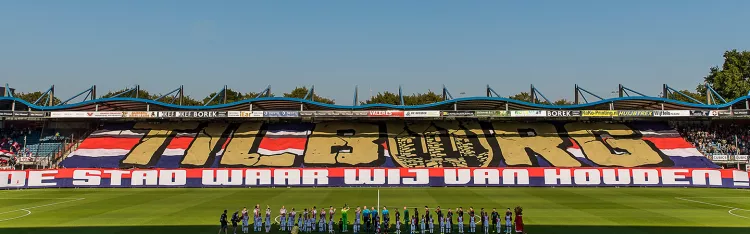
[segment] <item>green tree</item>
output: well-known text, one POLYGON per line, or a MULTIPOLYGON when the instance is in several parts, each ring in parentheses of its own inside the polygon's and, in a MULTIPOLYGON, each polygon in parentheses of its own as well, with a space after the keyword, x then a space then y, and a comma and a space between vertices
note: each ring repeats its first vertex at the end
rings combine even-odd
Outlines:
MULTIPOLYGON (((13 96, 23 100, 24 100, 30 103, 32 103, 39 99, 43 94, 43 92, 39 91, 35 91, 37 92, 23 93, 17 93, 13 96)), ((53 101, 53 105, 57 105, 61 103, 60 99, 54 96, 53 101)), ((44 102, 46 98, 41 100, 40 101, 37 105, 45 105, 48 103, 42 103, 44 102)))
POLYGON ((397 94, 386 91, 385 92, 379 93, 378 94, 363 102, 360 104, 387 104, 398 105, 400 104, 400 100, 397 94))
MULTIPOLYGON (((227 99, 226 103, 230 103, 253 98, 258 97, 259 93, 252 92, 246 93, 243 94, 237 91, 228 88, 226 91, 227 99)), ((219 96, 218 96, 208 105, 213 105, 222 104, 223 102, 223 94, 219 92, 219 96)), ((215 94, 216 96, 216 92, 214 92, 205 97, 202 101, 202 103, 208 102, 215 94)), ((271 94, 269 95, 272 97, 275 95, 271 94)))
MULTIPOLYGON (((284 97, 293 98, 297 98, 301 99, 305 97, 309 90, 305 87, 296 87, 295 89, 288 93, 284 93, 283 95, 284 97)), ((326 98, 316 95, 318 94, 313 94, 313 100, 317 102, 329 104, 335 104, 335 100, 326 98)))
MULTIPOLYGON (((717 66, 710 68, 709 74, 704 78, 705 83, 710 85, 723 97, 729 101, 737 98, 746 96, 750 90, 750 51, 742 51, 733 50, 724 52, 724 64, 720 67, 717 66)), ((697 87, 696 91, 705 95, 706 91, 706 86, 702 84, 697 87)))
MULTIPOLYGON (((688 90, 680 90, 680 92, 684 94, 702 102, 705 102, 706 98, 706 96, 702 94, 706 93, 693 92, 688 90)), ((677 93, 672 92, 668 98, 680 101, 691 103, 697 103, 684 96, 677 93)))
POLYGON ((509 96, 508 98, 521 101, 527 102, 531 102, 531 95, 527 92, 522 92, 515 95, 509 96))
MULTIPOLYGON (((523 92, 519 93, 508 97, 511 99, 527 102, 531 102, 532 100, 531 95, 527 92, 523 92)), ((537 100, 537 103, 540 104, 550 104, 550 102, 541 100, 537 100)))
POLYGON ((553 104, 558 105, 572 105, 573 103, 573 102, 563 98, 563 99, 556 100, 553 104))
MULTIPOLYGON (((131 88, 125 88, 127 89, 123 89, 114 91, 110 91, 99 97, 101 98, 109 98, 126 91, 130 89, 131 88)), ((147 91, 145 90, 139 89, 138 92, 138 98, 151 99, 153 99, 157 97, 155 97, 147 91)), ((124 94, 118 97, 135 97, 132 91, 131 92, 124 94)))
POLYGON ((404 104, 407 105, 417 105, 433 103, 442 101, 443 100, 442 95, 439 95, 431 91, 426 92, 428 93, 415 94, 404 96, 404 104))

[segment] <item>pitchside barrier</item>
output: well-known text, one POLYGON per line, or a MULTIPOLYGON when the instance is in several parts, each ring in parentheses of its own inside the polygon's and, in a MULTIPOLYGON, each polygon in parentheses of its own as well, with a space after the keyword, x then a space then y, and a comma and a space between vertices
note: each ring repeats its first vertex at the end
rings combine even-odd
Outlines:
POLYGON ((613 187, 624 186, 647 187, 705 187, 728 188, 750 188, 749 172, 723 169, 628 168, 421 168, 401 168, 397 169, 365 168, 246 168, 244 169, 149 169, 126 170, 108 169, 68 169, 46 170, 0 171, 0 189, 40 188, 119 187, 189 187, 193 188, 212 187, 445 187, 477 186, 482 187, 613 187))

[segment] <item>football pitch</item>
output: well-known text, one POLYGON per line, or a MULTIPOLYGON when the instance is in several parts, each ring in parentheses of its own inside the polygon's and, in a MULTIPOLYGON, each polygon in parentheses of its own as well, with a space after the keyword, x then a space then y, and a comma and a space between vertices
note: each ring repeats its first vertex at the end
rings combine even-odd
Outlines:
MULTIPOLYGON (((508 207, 523 206, 527 233, 666 233, 750 233, 750 190, 678 188, 379 188, 278 188, 174 189, 63 189, 7 190, 0 191, 0 234, 27 233, 130 233, 217 233, 219 216, 225 208, 229 214, 258 203, 264 208, 268 205, 272 207, 273 217, 277 216, 281 205, 299 210, 303 208, 333 206, 339 208, 347 203, 350 207, 378 205, 378 189, 380 192, 379 206, 387 206, 392 214, 394 208, 411 207, 411 214, 416 206, 422 214, 426 205, 433 209, 439 205, 443 208, 471 207, 488 209, 497 208, 501 213, 508 207)), ((350 223, 354 216, 350 210, 350 223)))

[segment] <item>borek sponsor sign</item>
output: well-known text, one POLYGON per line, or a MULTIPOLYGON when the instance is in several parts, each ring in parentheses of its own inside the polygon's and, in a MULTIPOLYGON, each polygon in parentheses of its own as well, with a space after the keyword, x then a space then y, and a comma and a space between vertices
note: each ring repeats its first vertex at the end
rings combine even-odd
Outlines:
POLYGON ((711 169, 631 168, 573 168, 424 168, 420 169, 402 168, 387 169, 359 168, 294 168, 282 169, 248 168, 246 169, 165 169, 143 170, 89 169, 32 170, 22 171, 0 171, 0 189, 73 187, 214 187, 327 186, 334 187, 357 186, 379 187, 384 186, 513 186, 606 186, 703 187, 750 188, 749 173, 744 171, 711 169))
POLYGON ((581 116, 581 111, 577 111, 557 110, 547 110, 546 113, 548 117, 572 117, 581 116))
POLYGON ((227 112, 223 111, 174 111, 170 112, 158 112, 158 117, 163 118, 220 118, 227 117, 227 112))

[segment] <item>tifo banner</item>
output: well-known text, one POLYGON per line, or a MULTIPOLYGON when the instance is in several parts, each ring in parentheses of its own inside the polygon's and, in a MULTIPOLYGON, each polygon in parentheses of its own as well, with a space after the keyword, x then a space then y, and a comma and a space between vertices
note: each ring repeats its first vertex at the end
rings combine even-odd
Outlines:
POLYGON ((141 170, 85 169, 31 170, 23 171, 0 171, 0 189, 36 188, 113 187, 274 187, 278 186, 307 187, 311 186, 334 187, 361 186, 365 187, 416 186, 452 187, 473 186, 499 187, 504 186, 526 186, 551 187, 556 186, 583 187, 646 186, 655 187, 699 187, 750 188, 749 172, 732 170, 712 169, 633 168, 436 168, 401 168, 395 169, 373 168, 323 168, 319 169, 285 168, 236 168, 234 169, 161 169, 141 170))

